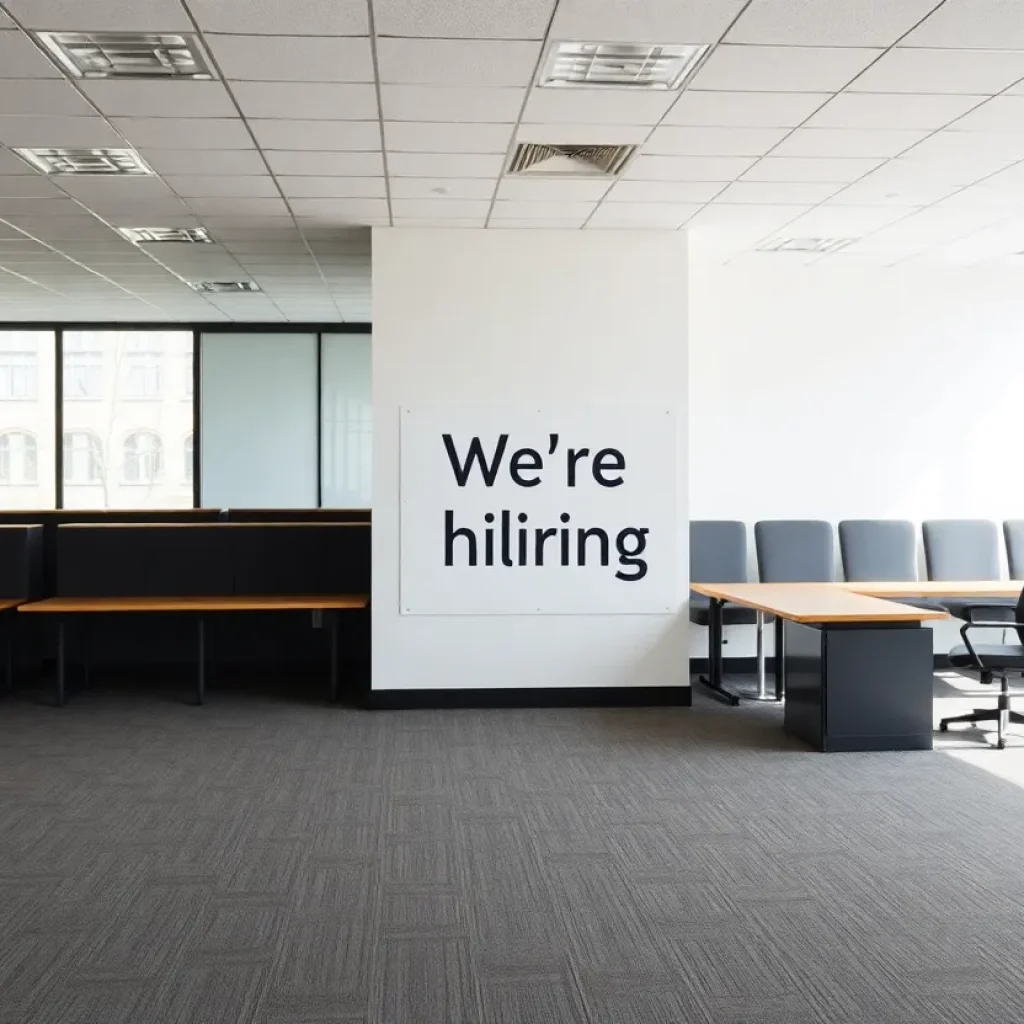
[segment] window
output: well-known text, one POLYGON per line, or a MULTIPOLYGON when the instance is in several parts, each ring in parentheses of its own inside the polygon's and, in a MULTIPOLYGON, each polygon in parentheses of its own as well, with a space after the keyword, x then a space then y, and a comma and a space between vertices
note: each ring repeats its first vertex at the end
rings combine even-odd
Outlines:
POLYGON ((65 399, 99 399, 103 397, 104 389, 104 352, 95 332, 69 332, 64 339, 64 374, 63 387, 65 399))
POLYGON ((184 478, 188 483, 192 483, 194 479, 194 452, 193 435, 190 433, 185 439, 183 448, 184 460, 184 478))
POLYGON ((150 485, 158 483, 162 477, 162 442, 155 433, 148 431, 140 431, 129 435, 124 444, 123 479, 125 483, 150 485))
POLYGON ((63 477, 65 485, 95 485, 103 482, 104 476, 103 447, 99 438, 87 431, 65 432, 63 442, 63 477))
POLYGON ((57 454, 57 440, 55 432, 55 363, 56 345, 54 331, 27 330, 0 330, 0 511, 53 509, 56 503, 55 465, 57 454))
POLYGON ((181 467, 183 440, 193 429, 193 401, 186 388, 192 379, 182 371, 191 361, 194 336, 192 330, 170 330, 67 330, 64 334, 65 358, 91 353, 90 359, 101 367, 102 401, 75 401, 77 383, 65 376, 63 418, 65 431, 93 434, 101 443, 102 487, 64 489, 65 508, 146 509, 192 508, 193 488, 181 467))
POLYGON ((194 377, 193 354, 190 350, 183 361, 184 368, 183 385, 183 397, 191 401, 194 396, 194 377))
POLYGON ((123 365, 123 386, 120 397, 134 400, 155 399, 161 397, 163 347, 161 334, 142 334, 127 338, 121 354, 123 365))
POLYGON ((38 399, 38 342, 34 339, 14 338, 6 345, 0 346, 0 400, 34 401, 38 399))
POLYGON ((372 433, 373 421, 371 375, 371 340, 368 334, 323 334, 321 344, 321 499, 324 507, 367 508, 371 505, 372 433))
POLYGON ((0 485, 35 485, 38 479, 38 452, 36 438, 30 434, 19 431, 10 431, 0 435, 0 485))

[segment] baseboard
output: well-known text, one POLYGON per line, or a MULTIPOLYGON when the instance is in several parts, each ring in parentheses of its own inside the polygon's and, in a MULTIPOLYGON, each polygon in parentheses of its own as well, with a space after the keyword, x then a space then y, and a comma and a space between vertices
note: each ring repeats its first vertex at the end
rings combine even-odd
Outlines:
POLYGON ((372 690, 367 693, 366 706, 372 710, 559 708, 605 707, 622 708, 690 706, 692 702, 692 689, 689 685, 663 687, 620 687, 484 689, 372 690))
MULTIPOLYGON (((757 657, 724 657, 723 662, 724 671, 728 674, 755 674, 757 670, 757 657)), ((690 669, 691 675, 708 673, 708 658, 690 658, 690 669)), ((948 669, 950 665, 948 654, 934 654, 934 669, 948 669)), ((774 671, 774 657, 766 657, 766 671, 770 676, 774 671)))

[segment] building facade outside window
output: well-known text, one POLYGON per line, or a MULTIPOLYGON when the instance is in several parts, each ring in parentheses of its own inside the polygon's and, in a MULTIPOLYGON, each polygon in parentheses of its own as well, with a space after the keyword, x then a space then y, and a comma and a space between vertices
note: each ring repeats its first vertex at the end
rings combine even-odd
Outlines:
POLYGON ((21 431, 8 431, 0 435, 0 485, 35 485, 38 481, 38 448, 36 438, 31 434, 21 431))
POLYGON ((104 475, 103 443, 94 434, 83 431, 65 432, 63 442, 63 477, 65 485, 94 485, 102 483, 104 475))
POLYGON ((104 394, 104 353, 102 348, 93 336, 92 331, 78 334, 70 333, 65 336, 63 350, 63 386, 65 399, 79 399, 100 400, 104 394))
POLYGON ((0 348, 0 401, 16 400, 21 401, 34 401, 38 399, 38 352, 35 347, 27 348, 0 348))
POLYGON ((122 397, 135 400, 157 399, 161 396, 163 374, 162 373, 163 347, 161 334, 151 335, 146 334, 128 338, 125 344, 121 369, 123 376, 122 397))
POLYGON ((125 483, 151 485, 161 482, 163 473, 163 445, 158 435, 149 431, 140 431, 129 435, 124 444, 123 477, 125 483))
POLYGON ((194 479, 194 447, 193 436, 190 432, 185 439, 183 447, 184 465, 184 479, 191 484, 194 479))

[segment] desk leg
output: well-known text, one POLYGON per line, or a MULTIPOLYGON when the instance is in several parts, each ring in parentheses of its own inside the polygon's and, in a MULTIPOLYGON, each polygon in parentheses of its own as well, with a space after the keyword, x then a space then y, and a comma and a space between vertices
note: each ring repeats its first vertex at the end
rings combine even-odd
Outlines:
POLYGON ((723 602, 713 597, 710 601, 708 633, 708 652, 709 672, 707 677, 699 676, 699 681, 708 688, 717 699, 731 706, 738 706, 740 697, 724 686, 723 656, 722 652, 723 640, 722 612, 723 602))
POLYGON ((339 695, 339 686, 338 665, 339 659, 338 622, 339 616, 337 612, 332 610, 327 612, 330 622, 330 698, 332 702, 337 702, 339 695))
POLYGON ((784 620, 780 617, 776 617, 774 629, 774 655, 775 701, 780 703, 785 700, 786 680, 786 661, 784 620))
POLYGON ((92 678, 92 668, 91 633, 89 616, 82 616, 83 671, 83 686, 87 689, 90 687, 92 678))
POLYGON ((197 634, 197 668, 196 691, 196 704, 201 706, 204 702, 205 693, 206 655, 205 630, 205 619, 199 615, 197 634))
POLYGON ((13 613, 8 613, 4 626, 5 660, 5 684, 7 694, 12 693, 14 688, 14 634, 16 617, 13 613))
POLYGON ((58 707, 64 706, 66 702, 66 680, 65 676, 66 636, 65 616, 57 615, 57 657, 55 702, 58 707))

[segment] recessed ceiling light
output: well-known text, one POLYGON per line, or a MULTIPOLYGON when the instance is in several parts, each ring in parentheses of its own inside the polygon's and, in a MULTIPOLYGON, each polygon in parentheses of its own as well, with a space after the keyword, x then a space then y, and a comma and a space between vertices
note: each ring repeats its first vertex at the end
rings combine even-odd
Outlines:
POLYGON ((508 173, 512 175, 542 177, 614 177, 621 172, 638 147, 634 145, 560 145, 529 143, 519 143, 509 163, 508 173))
POLYGON ((48 175, 150 175, 154 173, 133 149, 86 149, 20 148, 13 151, 37 169, 48 175))
POLYGON ((196 291, 218 293, 241 293, 260 292, 260 288, 254 281, 202 281, 190 283, 196 291))
POLYGON ((790 239, 774 239, 757 247, 760 252, 790 252, 813 253, 826 253, 835 252, 857 240, 852 238, 831 239, 823 238, 792 238, 790 239))
POLYGON ((537 84, 544 87, 610 87, 655 90, 674 90, 679 88, 707 51, 707 45, 651 45, 602 42, 555 42, 551 46, 537 84))
POLYGON ((206 228, 155 228, 149 227, 141 228, 119 227, 118 231, 125 239, 136 244, 155 243, 212 243, 213 241, 206 228))
POLYGON ((116 32, 38 32, 36 37, 70 74, 79 78, 170 78, 210 80, 213 76, 195 38, 187 35, 116 32))

